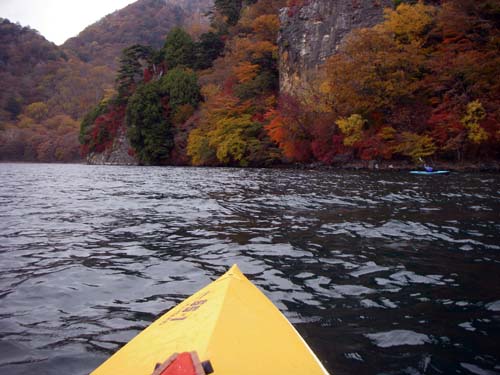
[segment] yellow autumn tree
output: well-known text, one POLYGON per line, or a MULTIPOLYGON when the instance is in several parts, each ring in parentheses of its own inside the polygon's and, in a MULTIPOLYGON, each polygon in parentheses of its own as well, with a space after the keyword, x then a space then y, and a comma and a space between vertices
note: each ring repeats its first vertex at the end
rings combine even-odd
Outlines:
POLYGON ((33 119, 38 122, 44 120, 47 116, 49 112, 47 104, 43 102, 34 102, 27 106, 25 110, 27 116, 31 117, 33 119))
POLYGON ((395 10, 387 9, 385 13, 385 22, 372 28, 355 30, 348 36, 340 51, 327 60, 318 84, 321 101, 318 106, 330 109, 340 116, 347 116, 352 113, 367 115, 374 110, 385 112, 393 110, 397 103, 411 96, 422 87, 421 76, 428 58, 428 52, 423 46, 424 36, 434 21, 436 8, 419 3, 414 5, 402 4, 395 10))
POLYGON ((216 156, 219 162, 225 164, 236 164, 243 167, 249 165, 251 160, 251 154, 258 153, 262 143, 257 138, 262 128, 262 125, 251 120, 251 116, 247 114, 236 117, 220 118, 215 125, 215 127, 208 135, 209 145, 216 150, 216 156))
POLYGON ((211 84, 204 92, 206 101, 202 104, 202 120, 198 128, 191 132, 188 139, 187 152, 194 165, 219 165, 224 164, 246 166, 263 162, 264 148, 268 146, 262 123, 253 120, 253 107, 250 101, 241 101, 233 95, 224 92, 211 84))
POLYGON ((433 141, 431 137, 427 135, 421 135, 411 132, 403 132, 400 136, 396 144, 393 149, 393 153, 398 153, 402 155, 410 157, 416 163, 419 159, 427 157, 432 155, 436 152, 437 148, 433 141))
POLYGON ((205 129, 198 127, 189 133, 187 149, 187 154, 191 159, 191 163, 196 166, 207 165, 211 163, 209 162, 215 161, 215 150, 210 146, 209 141, 205 129))
POLYGON ((392 33, 381 29, 361 29, 353 32, 347 40, 341 51, 328 59, 325 65, 325 71, 319 84, 320 90, 321 106, 329 108, 340 116, 347 116, 352 113, 360 113, 364 115, 377 110, 385 112, 393 109, 397 102, 403 98, 410 96, 423 85, 417 78, 421 73, 426 59, 425 52, 413 45, 401 46, 394 38, 392 33))
POLYGON ((381 29, 393 33, 399 42, 404 43, 421 42, 422 37, 429 31, 433 24, 437 10, 434 6, 425 5, 423 1, 419 1, 418 3, 413 5, 404 3, 400 4, 395 10, 388 8, 384 9, 385 22, 378 26, 381 29))
POLYGON ((489 139, 488 133, 481 127, 480 122, 486 117, 486 113, 480 101, 476 100, 471 102, 467 105, 466 114, 461 120, 461 122, 467 130, 467 137, 472 143, 476 144, 480 144, 489 139))
POLYGON ((255 78, 257 75, 259 69, 259 65, 257 64, 252 64, 252 63, 248 61, 244 61, 233 67, 233 71, 239 82, 244 83, 249 81, 255 78))
POLYGON ((257 17, 252 23, 252 27, 254 32, 257 39, 270 41, 273 42, 277 39, 280 26, 280 22, 278 16, 274 14, 267 14, 257 17))
POLYGON ((360 114, 354 114, 347 118, 341 118, 336 121, 336 123, 344 136, 343 142, 345 146, 353 146, 362 139, 363 135, 363 129, 366 121, 360 114))

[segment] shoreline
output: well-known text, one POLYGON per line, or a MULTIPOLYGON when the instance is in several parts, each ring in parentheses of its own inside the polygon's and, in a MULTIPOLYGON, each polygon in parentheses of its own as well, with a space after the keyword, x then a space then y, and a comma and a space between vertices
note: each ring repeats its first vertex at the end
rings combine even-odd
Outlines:
MULTIPOLYGON (((225 168, 248 169, 278 169, 301 170, 336 171, 357 171, 380 172, 400 172, 416 170, 423 170, 422 165, 416 165, 408 161, 354 161, 341 164, 326 165, 320 162, 303 164, 303 163, 286 163, 263 166, 242 167, 236 166, 203 166, 181 165, 150 165, 153 167, 180 167, 203 168, 225 168)), ((500 172, 500 161, 495 160, 453 163, 449 162, 437 162, 432 164, 433 170, 446 170, 452 172, 489 172, 496 173, 500 172)), ((132 166, 149 167, 145 165, 112 163, 90 163, 84 160, 67 162, 50 162, 34 161, 12 160, 0 160, 0 164, 68 164, 106 166, 132 166)))
MULTIPOLYGON (((402 171, 423 170, 423 166, 406 161, 383 161, 379 162, 373 161, 354 161, 340 165, 336 164, 332 165, 325 165, 320 163, 304 164, 294 164, 290 166, 286 165, 278 168, 309 169, 320 170, 343 171, 357 171, 388 172, 392 171, 397 172, 402 171)), ((489 161, 452 163, 448 162, 438 162, 430 164, 434 170, 445 170, 453 172, 500 172, 500 161, 490 160, 489 161)))

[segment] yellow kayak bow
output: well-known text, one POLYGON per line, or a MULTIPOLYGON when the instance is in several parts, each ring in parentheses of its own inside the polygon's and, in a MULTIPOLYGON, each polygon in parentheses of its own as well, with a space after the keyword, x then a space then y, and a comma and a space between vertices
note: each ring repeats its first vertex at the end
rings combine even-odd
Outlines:
POLYGON ((174 353, 196 352, 202 360, 210 360, 214 370, 214 375, 329 375, 313 352, 292 325, 264 294, 242 274, 235 264, 228 272, 169 311, 144 330, 95 370, 91 375, 151 375, 157 363, 162 363, 174 353))

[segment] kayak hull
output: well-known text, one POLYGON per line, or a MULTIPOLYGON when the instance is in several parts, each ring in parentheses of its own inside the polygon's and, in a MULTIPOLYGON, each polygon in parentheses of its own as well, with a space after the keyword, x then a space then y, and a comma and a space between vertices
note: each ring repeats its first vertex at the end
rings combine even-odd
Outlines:
POLYGON ((445 175, 450 173, 450 171, 444 170, 439 170, 430 172, 426 171, 410 171, 411 174, 420 175, 445 175))
POLYGON ((233 266, 228 272, 165 314, 138 335, 94 371, 91 375, 109 375, 113 374, 130 375, 151 375, 156 363, 162 363, 173 353, 189 352, 196 351, 202 361, 209 360, 214 368, 214 375, 269 375, 274 374, 301 375, 306 374, 315 375, 328 374, 316 356, 292 325, 264 294, 243 275, 237 266, 233 266))

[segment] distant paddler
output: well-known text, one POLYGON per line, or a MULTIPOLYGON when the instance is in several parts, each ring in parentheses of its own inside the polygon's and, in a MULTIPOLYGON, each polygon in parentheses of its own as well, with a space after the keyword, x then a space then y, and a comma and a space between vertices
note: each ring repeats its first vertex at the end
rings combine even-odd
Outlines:
POLYGON ((434 168, 426 163, 420 156, 419 161, 423 164, 423 168, 424 168, 426 172, 433 172, 434 170, 434 168))

